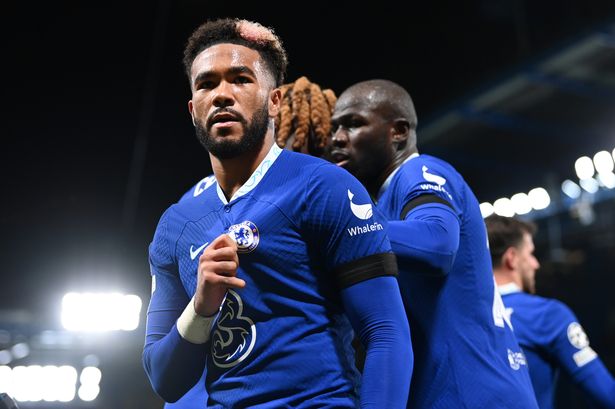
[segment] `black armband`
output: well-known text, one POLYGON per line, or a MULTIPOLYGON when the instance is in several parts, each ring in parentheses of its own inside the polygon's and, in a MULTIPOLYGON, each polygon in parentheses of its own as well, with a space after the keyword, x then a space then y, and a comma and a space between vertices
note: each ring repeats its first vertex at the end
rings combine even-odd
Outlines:
POLYGON ((455 210, 452 204, 438 196, 431 194, 425 194, 421 195, 407 203, 402 210, 400 216, 400 220, 404 220, 406 216, 410 211, 419 206, 424 204, 431 203, 438 203, 443 204, 449 207, 454 211, 455 210))
POLYGON ((351 286, 362 281, 381 276, 397 276, 398 272, 397 261, 394 253, 381 253, 365 257, 342 265, 336 268, 333 272, 337 279, 338 286, 343 289, 351 286))

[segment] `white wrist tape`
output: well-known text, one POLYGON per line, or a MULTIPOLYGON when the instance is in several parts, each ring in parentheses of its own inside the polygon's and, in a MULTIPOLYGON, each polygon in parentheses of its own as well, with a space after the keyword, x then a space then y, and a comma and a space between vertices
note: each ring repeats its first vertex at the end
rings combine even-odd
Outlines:
POLYGON ((215 321, 219 314, 219 312, 209 317, 205 317, 196 313, 194 306, 194 297, 193 297, 178 319, 177 322, 177 328, 182 338, 194 344, 204 344, 209 340, 211 329, 215 321))

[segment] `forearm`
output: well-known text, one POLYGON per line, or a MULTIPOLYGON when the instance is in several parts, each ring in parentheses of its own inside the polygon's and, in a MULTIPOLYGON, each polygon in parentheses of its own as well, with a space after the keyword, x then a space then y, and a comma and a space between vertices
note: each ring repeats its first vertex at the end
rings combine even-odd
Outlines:
POLYGON ((366 349, 366 357, 363 373, 361 392, 361 408, 405 408, 406 406, 413 366, 413 355, 411 346, 409 326, 405 314, 396 279, 392 277, 377 277, 354 285, 343 291, 343 299, 353 326, 366 349))
POLYGON ((577 382, 585 394, 596 407, 602 409, 615 409, 615 379, 609 372, 602 362, 598 358, 598 362, 592 363, 591 374, 578 381, 577 382))
POLYGON ((397 255, 400 266, 404 272, 439 275, 446 275, 452 267, 458 249, 460 229, 458 219, 450 209, 441 205, 424 205, 411 212, 406 220, 394 221, 389 222, 389 229, 388 233, 393 251, 397 255))
POLYGON ((168 321, 170 317, 164 318, 164 312, 158 312, 148 317, 148 333, 147 340, 143 353, 143 364, 146 372, 155 391, 167 402, 174 402, 182 396, 198 381, 204 370, 208 344, 191 338, 186 339, 185 325, 181 335, 177 325, 173 325, 167 333, 156 331, 156 322, 168 321))

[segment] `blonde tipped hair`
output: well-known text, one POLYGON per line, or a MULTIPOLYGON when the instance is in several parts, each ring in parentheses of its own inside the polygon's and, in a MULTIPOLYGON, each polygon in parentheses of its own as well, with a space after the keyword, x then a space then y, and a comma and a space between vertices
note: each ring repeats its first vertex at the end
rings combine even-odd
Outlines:
POLYGON ((281 85, 282 97, 280 113, 276 119, 276 126, 277 132, 276 141, 280 147, 289 148, 295 151, 308 151, 312 154, 317 154, 325 148, 331 128, 331 118, 337 97, 331 89, 322 89, 318 84, 310 82, 307 77, 303 76, 292 83, 281 85), (287 146, 292 135, 294 137, 291 146, 287 146), (314 152, 311 148, 315 148, 319 152, 314 152))

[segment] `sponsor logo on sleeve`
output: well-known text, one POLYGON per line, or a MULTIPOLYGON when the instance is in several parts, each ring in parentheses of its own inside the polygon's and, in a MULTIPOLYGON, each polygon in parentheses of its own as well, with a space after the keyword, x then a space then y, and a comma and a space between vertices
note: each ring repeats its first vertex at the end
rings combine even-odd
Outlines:
MULTIPOLYGON (((359 204, 353 202, 354 195, 348 188, 347 192, 349 200, 351 210, 354 216, 362 220, 366 220, 370 219, 373 215, 373 209, 371 203, 359 204)), ((351 237, 384 229, 381 223, 375 221, 371 223, 365 223, 364 225, 354 226, 347 229, 348 233, 351 237)))
POLYGON ((448 196, 451 201, 452 197, 445 188, 444 185, 448 182, 444 177, 429 172, 428 167, 423 165, 422 168, 422 175, 425 180, 430 183, 420 184, 421 189, 426 190, 432 190, 442 192, 448 196))

